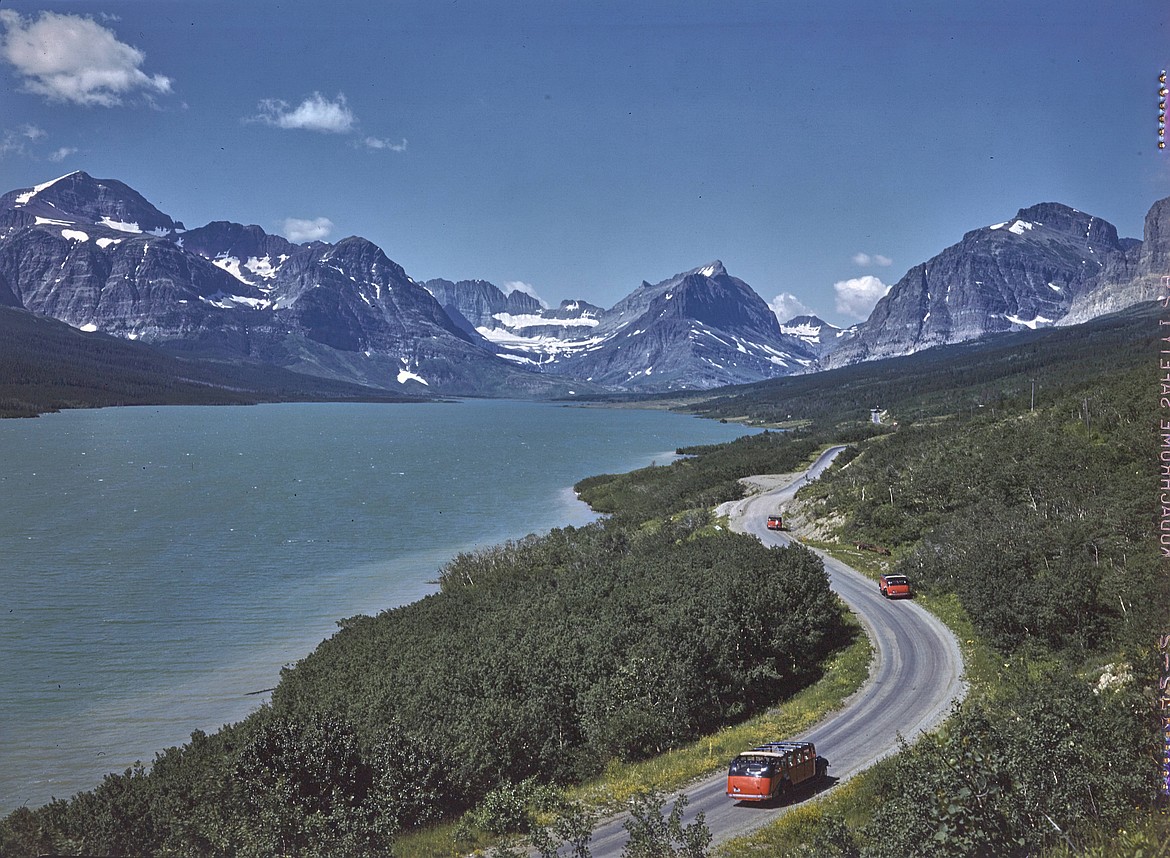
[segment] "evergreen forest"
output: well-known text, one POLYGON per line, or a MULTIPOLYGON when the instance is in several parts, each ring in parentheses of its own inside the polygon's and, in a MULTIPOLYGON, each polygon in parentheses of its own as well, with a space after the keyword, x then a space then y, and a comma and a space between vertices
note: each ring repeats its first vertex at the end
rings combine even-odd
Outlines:
POLYGON ((187 359, 169 355, 145 343, 129 341, 102 334, 82 332, 59 321, 10 307, 0 307, 0 417, 31 417, 63 409, 139 405, 213 405, 295 401, 419 401, 415 398, 334 380, 310 376, 267 365, 205 359, 187 359))

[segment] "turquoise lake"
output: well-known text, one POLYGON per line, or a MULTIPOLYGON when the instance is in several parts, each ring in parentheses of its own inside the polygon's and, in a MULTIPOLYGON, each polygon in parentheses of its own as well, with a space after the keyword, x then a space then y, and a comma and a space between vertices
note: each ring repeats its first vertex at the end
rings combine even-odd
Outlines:
POLYGON ((456 553, 563 526, 584 524, 596 517, 573 495, 572 484, 586 476, 668 462, 677 446, 728 441, 749 431, 743 427, 658 411, 572 407, 530 402, 466 401, 442 404, 295 404, 246 407, 149 407, 73 411, 0 425, 0 814, 94 787, 105 773, 152 760, 156 751, 187 741, 193 730, 213 731, 260 706, 284 665, 294 663, 335 631, 339 618, 395 607, 433 592, 438 569, 456 553))

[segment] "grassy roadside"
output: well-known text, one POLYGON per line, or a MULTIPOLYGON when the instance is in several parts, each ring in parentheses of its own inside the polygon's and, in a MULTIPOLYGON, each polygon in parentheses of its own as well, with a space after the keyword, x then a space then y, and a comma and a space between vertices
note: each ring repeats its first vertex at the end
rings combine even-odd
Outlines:
MULTIPOLYGON (((719 858, 738 858, 742 856, 858 854, 854 835, 860 835, 889 790, 887 784, 915 758, 912 752, 900 760, 896 754, 817 799, 800 804, 771 825, 712 850, 719 858), (841 852, 823 851, 835 833, 840 834, 841 852)), ((772 721, 770 715, 721 732, 661 758, 632 766, 613 766, 598 780, 574 790, 565 796, 602 810, 615 806, 634 790, 652 788, 669 794, 701 774, 719 770, 738 749, 778 734, 793 735, 808 726, 799 719, 772 721)), ((1013 681, 1037 680, 1056 667, 1078 668, 1078 681, 1093 671, 1085 662, 1065 663, 1058 652, 1035 648, 998 651, 981 637, 955 594, 932 596, 919 595, 917 601, 947 625, 958 639, 964 658, 970 699, 991 713, 1002 695, 1009 699, 1013 681)), ((1166 825, 1163 817, 1137 815, 1118 832, 1096 828, 1090 819, 1077 833, 1078 841, 1095 856, 1164 855, 1165 849, 1150 851, 1145 847, 1165 841, 1166 825)), ((806 545, 824 551, 873 578, 890 569, 908 552, 909 540, 890 530, 894 555, 886 556, 837 542, 805 540, 806 545)), ((937 736, 959 735, 967 710, 939 729, 937 736)), ((869 521, 874 536, 862 531, 862 538, 883 541, 882 521, 869 521)), ((1059 858, 1074 854, 1059 851, 1048 842, 1039 854, 1059 858)), ((908 496, 907 485, 898 484, 899 500, 908 496)), ((828 531, 825 539, 839 538, 836 531, 828 531)), ((890 508, 894 506, 894 489, 890 489, 890 508)), ((859 681, 864 681, 866 657, 859 681)), ((879 480, 877 486, 884 492, 886 485, 879 480)), ((885 438, 870 442, 881 446, 885 438)))
MULTIPOLYGON (((782 858, 786 856, 817 856, 830 854, 819 850, 834 842, 834 832, 857 832, 870 822, 880 801, 880 784, 889 779, 900 764, 896 754, 886 758, 820 797, 801 803, 770 824, 712 849, 713 858, 782 858), (816 841, 818 848, 809 848, 816 841)), ((1006 689, 1006 677, 1021 671, 1029 673, 1043 671, 1043 665, 1018 658, 1007 660, 981 639, 954 593, 941 596, 916 596, 916 601, 945 623, 958 638, 964 661, 964 675, 969 685, 968 699, 994 698, 1006 689)), ((1047 858, 1071 858, 1075 855, 1096 858, 1170 858, 1170 817, 1157 813, 1136 816, 1128 826, 1117 831, 1096 830, 1077 850, 1062 845, 1040 853, 1047 858)), ((808 543, 876 579, 893 562, 842 544, 808 543)), ((855 855, 844 837, 841 855, 855 855)), ((945 722, 938 731, 948 729, 945 722)))
MULTIPOLYGON (((896 755, 886 758, 820 797, 801 803, 771 823, 749 834, 719 845, 712 853, 719 858, 755 858, 800 854, 801 849, 812 837, 842 823, 855 831, 868 821, 876 804, 877 786, 885 779, 890 768, 897 765, 896 755)), ((915 601, 942 621, 957 637, 964 660, 964 675, 969 685, 969 696, 977 696, 994 692, 1001 669, 1000 658, 976 634, 970 620, 953 595, 941 597, 917 595, 915 601)), ((829 554, 874 579, 894 565, 890 559, 843 544, 809 541, 805 544, 829 554)))
MULTIPOLYGON (((743 749, 777 737, 790 736, 807 729, 843 704, 865 681, 872 656, 871 645, 854 620, 849 624, 858 631, 854 642, 829 660, 820 680, 767 712, 734 726, 726 728, 654 759, 628 764, 613 761, 599 777, 564 791, 564 798, 601 813, 613 812, 637 792, 653 789, 668 793, 679 790, 692 781, 722 770, 730 758, 743 749)), ((495 840, 485 834, 460 832, 458 822, 453 822, 414 832, 405 832, 395 841, 395 858, 449 858, 492 846, 495 840)))
MULTIPOLYGON (((703 777, 722 771, 736 753, 765 741, 798 735, 841 707, 866 682, 873 653, 871 645, 857 621, 851 618, 850 623, 857 633, 853 643, 830 660, 820 681, 765 713, 702 738, 692 744, 635 764, 612 761, 598 778, 563 791, 563 798, 600 814, 618 811, 637 792, 649 790, 670 794, 703 777)), ((779 843, 800 842, 802 830, 820 820, 822 805, 833 813, 861 821, 867 792, 863 775, 854 778, 821 801, 805 803, 783 818, 793 817, 793 823, 777 823, 749 838, 726 845, 720 850, 744 848, 752 856, 760 849, 771 849, 776 836, 779 843)), ((456 821, 413 832, 404 832, 395 842, 395 858, 450 858, 493 847, 499 839, 456 821)), ((889 558, 836 543, 802 540, 806 545, 826 552, 875 579, 892 565, 889 558)), ((964 629, 961 609, 953 601, 934 600, 954 618, 945 620, 952 629, 964 629)), ((974 639, 967 622, 965 631, 955 632, 970 645, 974 639)), ((965 645, 962 652, 970 665, 975 654, 973 646, 965 645)), ((819 449, 802 464, 810 466, 821 453, 819 449)), ((716 522, 729 527, 725 517, 716 522)))

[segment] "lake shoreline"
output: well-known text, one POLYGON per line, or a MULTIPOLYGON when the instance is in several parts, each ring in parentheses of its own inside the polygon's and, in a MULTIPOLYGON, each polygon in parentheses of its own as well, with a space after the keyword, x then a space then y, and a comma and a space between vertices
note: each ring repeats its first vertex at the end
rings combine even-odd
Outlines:
POLYGON ((3 677, 12 694, 0 706, 6 734, 0 739, 0 813, 94 787, 103 776, 186 740, 194 728, 210 732, 249 714, 262 700, 250 693, 273 686, 280 667, 306 657, 348 616, 381 612, 428 596, 441 565, 457 554, 598 517, 572 490, 589 473, 629 471, 664 459, 667 449, 740 437, 742 429, 659 411, 563 408, 550 404, 476 400, 459 409, 323 404, 73 410, 35 421, 0 421, 0 441, 12 456, 0 478, 0 501, 22 513, 0 545, 7 558, 8 614, 0 619, 0 641, 13 655, 3 677), (433 464, 408 451, 421 442, 437 452, 433 464), (162 740, 133 740, 139 721, 162 740), (234 607, 263 593, 256 607, 234 607), (100 730, 77 731, 80 723, 101 724, 100 730), (128 738, 138 752, 120 750, 128 738))

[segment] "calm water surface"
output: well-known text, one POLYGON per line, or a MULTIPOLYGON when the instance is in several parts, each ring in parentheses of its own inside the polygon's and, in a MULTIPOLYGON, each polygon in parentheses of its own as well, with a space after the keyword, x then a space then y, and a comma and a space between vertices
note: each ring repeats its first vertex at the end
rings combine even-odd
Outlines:
POLYGON ((244 716, 263 701, 283 665, 295 662, 336 629, 337 619, 398 606, 432 592, 438 568, 456 552, 594 519, 570 488, 581 477, 668 461, 677 446, 731 440, 745 428, 655 411, 573 408, 526 402, 469 401, 426 405, 297 404, 248 407, 130 408, 67 412, 34 420, 0 421, 0 813, 93 787, 103 776, 186 740, 194 728, 211 732, 244 716))

